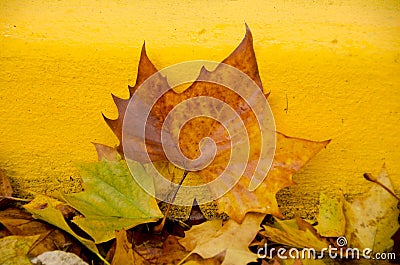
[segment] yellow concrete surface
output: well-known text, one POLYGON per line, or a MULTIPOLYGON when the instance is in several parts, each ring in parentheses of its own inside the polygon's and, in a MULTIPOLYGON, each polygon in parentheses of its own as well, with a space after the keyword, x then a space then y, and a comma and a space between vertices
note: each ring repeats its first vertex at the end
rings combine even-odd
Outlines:
POLYGON ((54 1, 1 0, 0 6, 0 167, 6 170, 18 195, 23 196, 33 191, 47 193, 59 188, 68 191, 76 190, 77 176, 74 162, 97 160, 91 141, 112 145, 118 142, 101 118, 101 112, 114 119, 117 113, 109 93, 124 97, 128 97, 127 84, 134 85, 141 44, 145 39, 149 56, 158 68, 182 61, 198 59, 222 60, 236 47, 244 35, 244 20, 251 28, 261 76, 266 90, 271 91, 270 102, 279 131, 289 135, 318 140, 333 139, 332 143, 295 177, 299 185, 290 191, 298 194, 297 202, 313 201, 320 191, 336 192, 340 189, 350 195, 362 192, 368 187, 361 175, 365 172, 376 174, 385 162, 400 192, 400 92, 400 2, 363 0, 293 1, 89 1, 68 0, 54 1))

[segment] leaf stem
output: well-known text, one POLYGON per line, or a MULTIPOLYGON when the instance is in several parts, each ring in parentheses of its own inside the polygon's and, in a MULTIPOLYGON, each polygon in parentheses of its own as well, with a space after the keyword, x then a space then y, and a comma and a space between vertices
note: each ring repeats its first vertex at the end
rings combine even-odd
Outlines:
POLYGON ((178 182, 178 187, 175 191, 169 203, 166 211, 164 215, 163 219, 159 225, 155 226, 153 231, 156 233, 160 233, 163 229, 168 215, 172 205, 175 200, 176 197, 178 192, 186 177, 189 172, 190 171, 185 170, 181 179, 179 183, 178 182))
POLYGON ((400 202, 400 199, 395 193, 382 183, 370 173, 364 173, 363 175, 365 179, 372 182, 377 184, 383 188, 388 192, 395 198, 400 202))
POLYGON ((0 196, 0 199, 8 199, 16 201, 29 202, 30 202, 33 200, 20 198, 9 196, 0 196))
POLYGON ((188 257, 192 254, 193 254, 193 251, 189 252, 177 265, 179 265, 183 264, 183 262, 187 260, 188 257))
POLYGON ((189 172, 190 171, 185 170, 183 174, 182 178, 178 184, 178 187, 174 193, 172 198, 171 199, 170 204, 172 204, 174 202, 178 192, 186 177, 189 172))

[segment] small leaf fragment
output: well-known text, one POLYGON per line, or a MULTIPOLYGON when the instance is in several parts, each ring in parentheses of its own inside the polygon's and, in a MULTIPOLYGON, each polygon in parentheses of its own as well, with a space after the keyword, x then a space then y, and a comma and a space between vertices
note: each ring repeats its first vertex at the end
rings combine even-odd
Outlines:
POLYGON ((117 161, 120 156, 120 155, 116 149, 112 147, 105 145, 97 143, 93 143, 94 147, 95 146, 98 156, 98 160, 100 161, 103 159, 105 159, 109 161, 117 161))
POLYGON ((339 198, 341 200, 329 198, 325 193, 321 193, 320 198, 320 205, 319 212, 317 220, 318 220, 318 225, 315 227, 321 236, 328 237, 336 237, 343 236, 345 232, 345 219, 343 211, 343 198, 339 198))
POLYGON ((38 239, 41 235, 37 235, 33 236, 8 236, 0 239, 0 264, 5 265, 31 265, 31 263, 27 255, 27 254, 32 246, 38 239))
POLYGON ((132 247, 132 244, 128 241, 126 233, 126 230, 119 230, 121 231, 116 231, 116 247, 115 252, 111 265, 117 265, 121 264, 128 265, 144 265, 149 263, 134 251, 132 247))
POLYGON ((189 231, 185 233, 185 237, 184 238, 179 240, 179 243, 184 246, 187 251, 193 251, 197 245, 206 243, 208 240, 222 228, 222 220, 218 219, 214 220, 212 220, 202 223, 203 224, 193 226, 189 231))
POLYGON ((11 186, 9 178, 6 175, 3 170, 0 169, 0 207, 6 206, 10 201, 7 197, 11 197, 13 193, 13 190, 11 186))
POLYGON ((196 225, 198 225, 208 220, 206 218, 204 215, 201 210, 201 209, 197 203, 196 198, 193 203, 187 223, 191 226, 196 225))

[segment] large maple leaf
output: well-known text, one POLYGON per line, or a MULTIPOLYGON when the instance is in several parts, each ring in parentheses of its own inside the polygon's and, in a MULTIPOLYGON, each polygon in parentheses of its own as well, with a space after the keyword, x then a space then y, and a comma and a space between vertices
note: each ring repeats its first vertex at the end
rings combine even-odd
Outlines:
MULTIPOLYGON (((269 213, 277 216, 281 216, 275 196, 279 190, 293 184, 292 175, 300 169, 311 158, 329 143, 329 141, 317 142, 285 136, 280 133, 276 133, 276 148, 273 162, 265 180, 253 191, 249 190, 253 175, 259 162, 261 147, 261 133, 256 115, 246 101, 233 91, 221 85, 202 81, 202 77, 223 75, 221 68, 217 67, 214 71, 210 72, 203 68, 198 79, 182 92, 178 93, 172 89, 167 92, 153 105, 146 126, 145 138, 147 153, 152 162, 164 161, 168 162, 161 143, 161 133, 163 124, 169 112, 180 103, 191 98, 203 96, 215 98, 229 105, 240 117, 246 128, 250 144, 248 161, 244 173, 233 188, 216 200, 220 212, 224 212, 238 222, 242 222, 247 212, 269 213)), ((189 121, 180 129, 178 146, 187 158, 194 159, 200 156, 199 144, 202 139, 208 137, 213 139, 216 144, 216 155, 208 166, 195 172, 199 176, 206 182, 212 182, 224 171, 231 156, 230 136, 225 127, 220 123, 207 117, 198 117, 189 121)), ((246 35, 240 44, 221 64, 232 66, 249 76, 264 94, 253 47, 252 34, 246 25, 246 35)), ((118 118, 114 120, 103 117, 118 138, 121 144, 116 148, 123 157, 122 138, 123 124, 125 115, 130 99, 122 99, 112 95, 118 109, 118 118)), ((135 86, 129 88, 131 98, 146 79, 159 72, 149 59, 143 44, 138 70, 137 78, 135 86)), ((167 80, 159 77, 156 82, 150 83, 149 96, 168 86, 167 80)), ((139 162, 148 162, 145 157, 136 156, 139 162)), ((192 105, 193 108, 206 107, 192 105)), ((219 193, 216 189, 210 193, 219 193)), ((265 94, 266 99, 269 94, 265 94)))

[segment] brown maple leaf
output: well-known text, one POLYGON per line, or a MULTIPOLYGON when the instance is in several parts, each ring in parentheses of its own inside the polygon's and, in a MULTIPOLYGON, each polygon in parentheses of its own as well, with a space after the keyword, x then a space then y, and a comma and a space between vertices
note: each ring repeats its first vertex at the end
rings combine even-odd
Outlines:
MULTIPOLYGON (((269 213, 279 217, 282 216, 279 210, 275 196, 279 190, 293 184, 292 175, 305 165, 307 161, 327 145, 330 141, 317 142, 285 136, 280 133, 276 133, 276 148, 273 162, 266 178, 253 192, 249 190, 252 178, 259 162, 261 149, 261 133, 256 115, 246 101, 233 91, 221 85, 202 81, 203 77, 224 78, 223 67, 218 66, 214 71, 210 72, 202 68, 198 79, 182 92, 178 93, 171 89, 162 96, 153 106, 147 121, 145 131, 146 154, 136 156, 136 160, 143 163, 148 162, 147 153, 152 162, 163 161, 168 161, 161 142, 161 133, 163 124, 169 112, 180 103, 192 98, 202 96, 215 98, 227 104, 239 115, 247 131, 250 144, 248 161, 244 173, 234 187, 216 201, 220 212, 224 212, 238 222, 242 222, 247 212, 269 213)), ((214 180, 226 169, 231 155, 230 136, 223 125, 208 117, 198 117, 185 123, 179 133, 179 141, 178 145, 184 155, 191 160, 200 156, 199 144, 202 139, 208 137, 213 139, 216 144, 216 155, 210 164, 205 168, 195 172, 199 176, 208 183, 214 180)), ((221 63, 232 66, 244 73, 254 81, 261 91, 263 90, 253 46, 252 34, 246 25, 246 34, 240 45, 221 63)), ((143 44, 139 65, 136 83, 134 87, 129 87, 131 97, 143 83, 147 79, 154 74, 159 74, 147 55, 143 44)), ((122 126, 129 99, 121 99, 113 95, 119 114, 116 120, 105 119, 122 144, 122 126)), ((152 80, 148 92, 150 96, 169 87, 166 78, 161 77, 152 80)), ((117 149, 123 157, 123 151, 121 143, 117 149)), ((189 113, 191 108, 208 107, 191 105, 188 110, 189 113)), ((211 194, 220 192, 217 190, 211 190, 211 194)), ((135 146, 134 140, 130 146, 135 146)), ((266 99, 269 94, 265 94, 266 99)))

